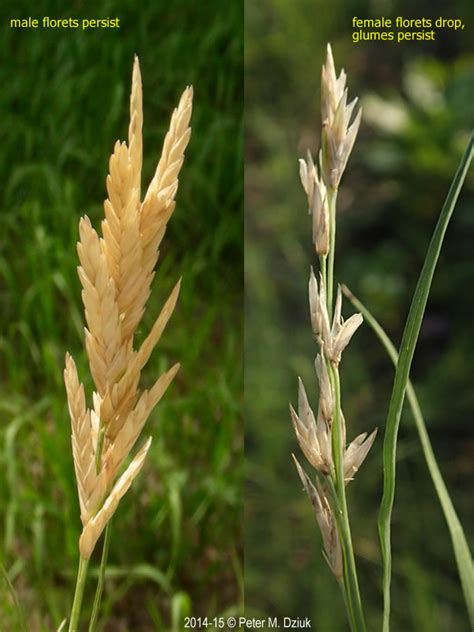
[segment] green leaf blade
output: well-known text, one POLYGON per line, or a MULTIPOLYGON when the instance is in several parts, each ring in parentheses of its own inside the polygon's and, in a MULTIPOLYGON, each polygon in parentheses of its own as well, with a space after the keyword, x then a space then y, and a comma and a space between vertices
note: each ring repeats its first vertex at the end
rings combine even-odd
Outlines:
MULTIPOLYGON (((407 396, 418 433, 426 463, 449 530, 461 584, 471 626, 474 628, 474 570, 472 557, 465 533, 452 501, 435 457, 419 402, 412 383, 408 380, 407 389, 407 396)), ((361 312, 366 323, 370 326, 385 348, 395 367, 398 361, 398 354, 394 345, 380 324, 364 304, 352 294, 348 288, 343 286, 342 290, 357 310, 361 312)))
POLYGON ((390 632, 390 592, 392 559, 391 554, 391 516, 394 502, 396 479, 396 453, 399 424, 412 362, 434 273, 445 234, 473 156, 473 136, 471 136, 443 206, 430 243, 423 267, 413 298, 401 343, 387 419, 383 450, 383 461, 384 479, 383 494, 379 512, 378 527, 383 560, 383 587, 384 601, 383 632, 390 632))

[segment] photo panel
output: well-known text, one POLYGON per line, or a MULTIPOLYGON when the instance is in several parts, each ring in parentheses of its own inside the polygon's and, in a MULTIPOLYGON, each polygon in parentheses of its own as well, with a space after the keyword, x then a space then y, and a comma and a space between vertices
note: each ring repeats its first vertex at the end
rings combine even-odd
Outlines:
POLYGON ((0 234, 0 376, 0 531, 1 535, 0 626, 1 632, 58 630, 165 631, 196 627, 196 619, 242 612, 243 340, 243 6, 239 3, 173 1, 142 3, 125 0, 107 3, 39 1, 2 2, 1 37, 2 220, 0 234))
POLYGON ((467 630, 472 617, 472 560, 468 544, 472 527, 470 413, 473 409, 471 348, 473 344, 471 283, 473 222, 472 99, 474 88, 471 3, 339 2, 264 0, 246 3, 245 30, 246 210, 245 269, 246 311, 245 396, 247 482, 245 496, 246 616, 261 620, 265 629, 295 627, 319 630, 467 630), (375 317, 401 356, 394 387, 394 367, 371 318, 375 317), (414 388, 401 408, 408 372, 414 388), (339 283, 345 287, 339 313, 337 298, 339 283))

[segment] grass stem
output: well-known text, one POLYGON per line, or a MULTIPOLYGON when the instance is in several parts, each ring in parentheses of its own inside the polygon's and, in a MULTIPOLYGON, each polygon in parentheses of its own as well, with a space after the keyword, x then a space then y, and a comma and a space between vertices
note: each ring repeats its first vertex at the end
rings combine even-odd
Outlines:
POLYGON ((105 573, 107 564, 109 547, 111 534, 111 524, 112 520, 110 520, 105 529, 102 554, 96 591, 91 618, 89 626, 89 632, 93 632, 96 628, 102 597, 105 578, 105 573))
MULTIPOLYGON (((93 632, 96 628, 103 591, 110 539, 111 529, 111 518, 105 528, 102 553, 98 579, 91 618, 89 626, 89 632, 93 632)), ((95 462, 97 474, 99 473, 101 468, 102 456, 105 433, 105 424, 101 422, 98 436, 95 462)))
POLYGON ((332 312, 334 289, 334 264, 335 256, 336 234, 336 211, 337 189, 328 189, 328 200, 330 220, 330 245, 328 257, 328 264, 327 293, 327 302, 329 318, 332 319, 332 312))
POLYGON ((346 582, 345 577, 338 580, 338 584, 341 592, 346 609, 349 625, 352 632, 357 632, 357 628, 356 628, 354 623, 352 610, 348 596, 346 590, 346 582))
POLYGON ((78 628, 79 620, 87 574, 87 570, 89 561, 80 556, 74 598, 72 607, 69 628, 69 632, 77 632, 78 628))
POLYGON ((324 287, 327 288, 327 256, 320 256, 319 259, 321 276, 322 276, 324 287))
POLYGON ((366 628, 359 588, 349 520, 344 481, 344 467, 343 458, 344 452, 341 411, 341 395, 339 374, 338 369, 331 365, 329 373, 334 397, 334 417, 332 430, 333 446, 333 458, 335 463, 336 477, 336 492, 338 504, 338 521, 344 557, 344 575, 346 586, 346 590, 350 600, 352 614, 356 632, 364 632, 366 628))
POLYGON ((2 576, 7 586, 8 591, 10 594, 15 610, 17 616, 18 628, 22 632, 28 632, 28 629, 24 613, 22 608, 17 594, 11 581, 7 570, 0 561, 0 576, 2 576))

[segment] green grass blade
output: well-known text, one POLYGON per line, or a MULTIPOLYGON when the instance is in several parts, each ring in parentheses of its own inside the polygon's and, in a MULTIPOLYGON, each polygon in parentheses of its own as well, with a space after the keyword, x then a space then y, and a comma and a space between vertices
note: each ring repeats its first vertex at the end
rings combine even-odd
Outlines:
POLYGON ((17 618, 18 628, 22 632, 28 632, 28 628, 25 617, 16 592, 11 581, 8 573, 6 569, 2 563, 0 563, 0 575, 2 576, 12 600, 13 604, 16 614, 17 618))
MULTIPOLYGON (((412 383, 408 380, 407 389, 407 396, 413 416, 428 469, 448 526, 465 601, 471 625, 474 629, 474 571, 473 562, 468 543, 461 523, 452 502, 435 457, 419 403, 412 383)), ((398 354, 394 345, 380 324, 363 303, 354 296, 347 287, 343 286, 343 291, 356 309, 362 313, 366 322, 373 330, 383 345, 395 366, 397 366, 398 354)))
POLYGON ((396 456, 397 438, 401 414, 412 361, 434 273, 447 227, 473 156, 473 137, 472 135, 457 171, 440 214, 425 260, 423 267, 412 301, 401 344, 387 419, 383 449, 384 489, 379 513, 378 528, 383 560, 383 585, 384 601, 383 632, 390 632, 390 590, 392 561, 391 556, 391 517, 395 494, 396 476, 396 456))
POLYGON ((107 564, 111 533, 111 527, 112 519, 110 519, 106 526, 103 541, 103 547, 99 572, 98 580, 89 627, 89 632, 93 632, 96 630, 100 609, 103 591, 105 580, 105 576, 107 564))

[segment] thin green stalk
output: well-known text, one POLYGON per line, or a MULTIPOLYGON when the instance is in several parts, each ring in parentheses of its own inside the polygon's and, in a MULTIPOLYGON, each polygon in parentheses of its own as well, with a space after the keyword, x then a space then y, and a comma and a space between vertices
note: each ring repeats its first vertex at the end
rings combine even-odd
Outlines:
POLYGON ((349 584, 348 589, 352 597, 353 609, 353 614, 357 632, 365 632, 366 628, 360 593, 354 554, 349 519, 345 494, 344 492, 341 517, 341 529, 343 545, 345 553, 345 562, 347 566, 348 578, 349 584))
POLYGON ((350 626, 351 632, 357 632, 357 628, 355 626, 353 619, 352 613, 350 609, 350 603, 346 592, 345 583, 342 578, 337 580, 337 582, 341 591, 346 610, 348 617, 348 621, 350 626))
POLYGON ((335 463, 336 477, 336 490, 339 506, 339 523, 344 556, 345 567, 347 568, 348 592, 351 597, 354 620, 358 632, 363 632, 366 628, 359 588, 354 554, 345 492, 343 459, 344 449, 342 437, 342 422, 340 414, 341 406, 341 397, 339 373, 335 367, 329 365, 329 373, 334 395, 334 417, 332 429, 333 449, 333 458, 335 463))
MULTIPOLYGON (((343 462, 344 448, 342 436, 340 412, 341 402, 339 373, 328 361, 328 370, 335 402, 334 407, 334 417, 332 429, 333 455, 335 466, 336 487, 335 496, 338 503, 337 520, 344 560, 344 583, 347 597, 346 605, 351 626, 357 632, 365 631, 365 623, 359 589, 345 492, 343 462)), ((334 268, 336 237, 336 211, 337 189, 328 189, 328 199, 330 222, 330 244, 328 256, 328 266, 326 271, 326 258, 320 257, 321 272, 326 290, 326 301, 328 308, 329 319, 332 319, 332 311, 334 291, 334 268)))
MULTIPOLYGON (((428 469, 448 526, 462 588, 471 626, 474 628, 474 571, 473 562, 468 543, 463 528, 450 497, 436 460, 416 393, 410 380, 407 385, 407 395, 428 469)), ((395 347, 382 327, 365 305, 358 300, 347 287, 343 286, 342 290, 357 310, 361 312, 365 320, 373 330, 385 348, 395 367, 398 361, 398 354, 395 347)))
POLYGON ((105 579, 105 574, 107 563, 111 532, 111 519, 105 529, 102 554, 98 580, 91 618, 89 626, 89 632, 93 632, 96 628, 98 617, 99 614, 105 579))
POLYGON ((322 276, 324 287, 327 288, 327 256, 320 256, 319 259, 321 276, 322 276))
POLYGON ((71 613, 69 628, 69 632, 77 632, 83 596, 87 574, 87 569, 89 561, 84 559, 81 555, 79 560, 79 564, 74 597, 71 613))
POLYGON ((344 451, 341 422, 340 409, 341 405, 340 382, 338 370, 334 368, 330 362, 327 362, 328 369, 334 400, 334 418, 332 426, 332 435, 333 459, 335 464, 336 482, 336 490, 338 498, 340 504, 342 504, 342 496, 345 491, 344 483, 343 460, 344 451))
POLYGON ((357 626, 355 620, 352 594, 350 588, 351 583, 349 577, 349 566, 346 561, 347 557, 347 553, 344 547, 344 540, 341 522, 342 513, 338 496, 335 485, 335 479, 331 476, 327 478, 328 484, 331 491, 333 504, 332 508, 333 514, 336 520, 343 558, 343 577, 337 580, 343 591, 344 602, 351 630, 357 632, 357 626))
POLYGON ((24 613, 19 601, 18 596, 11 581, 7 570, 1 562, 0 564, 0 574, 4 579, 13 602, 14 608, 16 612, 18 625, 22 632, 27 632, 28 629, 24 613))
POLYGON ((454 178, 437 222, 413 298, 401 343, 387 419, 383 449, 384 489, 379 513, 378 528, 383 560, 383 589, 384 599, 383 632, 390 632, 390 594, 392 559, 391 550, 391 518, 395 495, 396 477, 396 458, 398 430, 412 361, 434 273, 446 231, 473 156, 473 135, 470 140, 454 178))
POLYGON ((336 211, 337 189, 329 189, 327 195, 328 195, 328 199, 330 222, 330 245, 328 257, 328 268, 327 291, 327 302, 329 318, 332 319, 332 312, 334 289, 334 265, 335 255, 336 233, 336 211))
MULTIPOLYGON (((105 531, 98 579, 91 618, 89 626, 89 632, 93 632, 96 626, 100 609, 101 602, 105 578, 105 573, 107 564, 111 530, 111 521, 110 519, 106 526, 105 531)), ((106 426, 105 424, 101 422, 98 438, 95 463, 97 473, 100 473, 102 454, 103 450, 106 426)))

